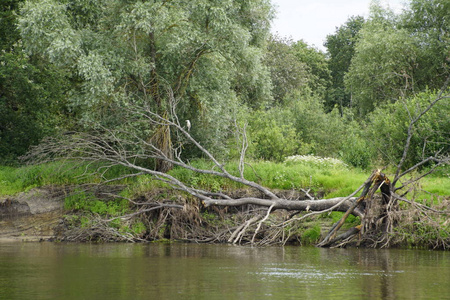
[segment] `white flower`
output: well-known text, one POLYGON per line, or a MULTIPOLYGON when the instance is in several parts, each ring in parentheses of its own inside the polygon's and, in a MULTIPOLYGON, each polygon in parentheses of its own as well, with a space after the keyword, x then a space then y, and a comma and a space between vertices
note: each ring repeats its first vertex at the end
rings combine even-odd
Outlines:
POLYGON ((304 163, 321 166, 330 167, 337 167, 335 166, 344 167, 348 167, 345 163, 338 159, 329 157, 322 157, 311 155, 293 155, 295 156, 290 156, 285 159, 285 162, 300 163, 304 163))

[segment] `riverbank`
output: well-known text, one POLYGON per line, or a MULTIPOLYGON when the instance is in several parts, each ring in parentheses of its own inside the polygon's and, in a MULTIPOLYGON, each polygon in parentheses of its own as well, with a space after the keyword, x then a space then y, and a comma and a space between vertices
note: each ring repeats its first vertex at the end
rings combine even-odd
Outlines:
MULTIPOLYGON (((325 213, 305 219, 300 222, 292 222, 298 213, 281 210, 272 212, 268 218, 262 222, 248 223, 252 217, 261 213, 261 208, 251 205, 221 208, 216 207, 204 208, 198 200, 169 189, 163 189, 148 191, 136 198, 126 200, 128 207, 127 211, 113 216, 114 212, 107 207, 112 207, 125 187, 121 186, 111 186, 107 188, 98 185, 98 191, 91 186, 82 194, 78 188, 63 186, 47 186, 20 193, 14 196, 0 197, 0 241, 6 242, 17 241, 35 242, 40 241, 99 242, 164 242, 177 241, 203 243, 231 243, 242 244, 255 243, 260 246, 271 245, 311 245, 321 240, 335 222, 343 215, 339 212, 325 213), (91 193, 98 198, 91 198, 90 206, 83 206, 81 199, 76 206, 68 207, 74 196, 74 190, 79 197, 85 198, 91 193), (236 229, 247 225, 248 230, 241 231, 241 236, 232 236, 236 229)), ((404 224, 398 224, 396 247, 413 248, 447 249, 445 245, 449 242, 449 237, 445 235, 449 226, 448 222, 437 230, 427 223, 413 222, 415 228, 404 224)), ((310 196, 301 191, 289 190, 280 190, 276 193, 282 197, 300 201, 310 196)), ((247 197, 258 196, 248 190, 242 189, 229 192, 231 197, 247 197)), ((352 216, 346 220, 342 229, 346 230, 361 223, 359 218, 352 216)), ((440 206, 449 208, 449 199, 441 199, 440 206)), ((416 215, 411 217, 420 218, 416 215)))
POLYGON ((23 241, 34 241, 51 240, 55 238, 57 225, 61 224, 65 211, 63 205, 68 191, 65 187, 50 187, 36 188, 27 192, 23 192, 13 196, 0 197, 0 241, 12 241, 16 240, 23 241))
MULTIPOLYGON (((117 182, 121 184, 101 184, 98 177, 81 176, 86 169, 69 168, 54 164, 14 169, 0 169, 0 191, 7 194, 0 195, 0 237, 7 240, 51 240, 81 242, 91 241, 100 242, 128 242, 181 241, 203 243, 226 243, 263 245, 305 245, 317 243, 342 216, 341 212, 324 212, 308 216, 309 211, 274 209, 269 215, 267 208, 252 204, 224 207, 204 205, 201 200, 181 191, 177 191, 145 175, 117 182)), ((245 177, 269 187, 281 199, 285 199, 294 204, 304 200, 321 199, 349 195, 368 177, 364 172, 340 165, 336 166, 299 163, 282 163, 256 162, 245 177)), ((450 202, 446 187, 450 180, 445 177, 429 177, 420 184, 428 193, 415 191, 413 202, 400 201, 397 224, 394 233, 396 247, 416 247, 436 249, 446 249, 450 241, 450 225, 447 219, 450 202)), ((170 174, 199 189, 220 192, 231 199, 268 199, 261 191, 240 186, 218 178, 181 169, 173 169, 170 174)), ((341 230, 357 226, 362 221, 357 217, 350 215, 341 230)), ((120 169, 113 174, 105 174, 111 177, 120 177, 120 169)))

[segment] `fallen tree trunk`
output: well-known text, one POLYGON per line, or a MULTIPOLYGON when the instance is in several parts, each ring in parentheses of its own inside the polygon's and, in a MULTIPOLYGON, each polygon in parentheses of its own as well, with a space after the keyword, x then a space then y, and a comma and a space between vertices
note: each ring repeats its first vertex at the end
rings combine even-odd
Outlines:
MULTIPOLYGON (((313 200, 297 200, 279 199, 275 200, 255 198, 224 199, 209 199, 201 201, 205 207, 214 206, 239 206, 251 204, 263 207, 269 207, 273 206, 273 210, 279 209, 312 212, 322 212, 334 206, 334 211, 338 211, 345 212, 356 203, 357 197, 336 197, 336 198, 313 200)), ((356 216, 363 217, 363 212, 358 209, 351 212, 356 216)))

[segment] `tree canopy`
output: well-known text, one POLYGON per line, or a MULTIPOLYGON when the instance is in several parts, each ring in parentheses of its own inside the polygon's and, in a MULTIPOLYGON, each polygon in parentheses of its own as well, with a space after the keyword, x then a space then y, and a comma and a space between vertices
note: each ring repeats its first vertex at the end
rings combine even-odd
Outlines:
MULTIPOLYGON (((0 91, 0 145, 2 162, 13 161, 46 136, 71 131, 88 131, 103 128, 126 128, 147 141, 158 141, 159 147, 168 153, 178 137, 162 124, 151 124, 144 119, 128 122, 126 110, 143 104, 166 118, 174 100, 179 121, 185 125, 189 119, 191 134, 204 145, 221 153, 224 157, 233 158, 236 154, 236 144, 233 132, 236 124, 247 126, 250 144, 249 155, 255 158, 282 160, 285 156, 299 154, 318 154, 343 158, 354 165, 369 166, 369 157, 389 157, 364 154, 364 148, 371 143, 369 129, 376 125, 373 115, 389 114, 391 103, 410 103, 419 94, 433 95, 444 83, 449 73, 449 31, 448 0, 411 0, 403 12, 397 15, 374 0, 368 19, 353 16, 326 38, 326 54, 300 40, 270 34, 270 22, 275 14, 270 0, 185 1, 61 0, 9 0, 2 2, 0 46, 1 50, 0 91), (349 137, 359 140, 350 146, 345 142, 349 137)), ((187 144, 182 154, 191 157, 203 156, 187 144)), ((444 125, 439 131, 449 131, 444 125)), ((381 163, 374 158, 372 164, 381 163)))
POLYGON ((326 100, 327 109, 332 109, 335 105, 339 105, 341 112, 344 107, 352 107, 351 94, 345 90, 344 79, 345 74, 349 71, 350 64, 355 52, 355 45, 359 36, 358 34, 365 21, 363 17, 359 16, 351 16, 344 25, 337 27, 335 33, 327 36, 325 44, 329 54, 329 67, 332 79, 332 85, 328 92, 328 96, 326 100))
POLYGON ((355 46, 355 53, 351 60, 350 67, 345 79, 346 90, 351 93, 360 114, 364 115, 371 111, 380 104, 388 102, 393 102, 429 88, 434 89, 441 87, 449 74, 448 60, 449 46, 448 38, 450 29, 448 19, 448 1, 425 1, 413 0, 406 11, 400 15, 395 15, 391 10, 383 8, 377 1, 372 3, 371 14, 360 30, 358 40, 355 46))
MULTIPOLYGON (((190 119, 194 130, 203 141, 212 147, 217 146, 226 133, 226 128, 231 125, 228 116, 233 115, 233 108, 242 102, 252 107, 270 99, 270 82, 267 69, 262 63, 262 57, 269 29, 269 23, 272 15, 270 3, 266 0, 254 1, 127 1, 66 1, 44 0, 24 2, 18 23, 27 53, 44 56, 53 63, 70 71, 76 84, 71 87, 70 102, 80 111, 82 123, 89 126, 122 123, 119 107, 129 104, 144 103, 162 114, 167 110, 167 89, 171 90, 179 104, 180 118, 190 119)), ((148 135, 168 141, 168 137, 158 137, 162 128, 147 128, 148 135)))

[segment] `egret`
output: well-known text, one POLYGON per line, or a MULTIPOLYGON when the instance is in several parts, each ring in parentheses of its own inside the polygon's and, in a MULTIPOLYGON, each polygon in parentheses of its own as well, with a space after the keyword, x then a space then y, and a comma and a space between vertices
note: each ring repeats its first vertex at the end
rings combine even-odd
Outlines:
POLYGON ((191 126, 191 122, 188 120, 186 120, 186 126, 188 131, 190 131, 191 126))

